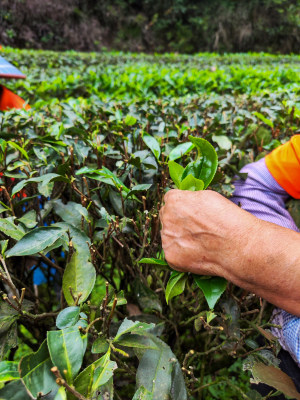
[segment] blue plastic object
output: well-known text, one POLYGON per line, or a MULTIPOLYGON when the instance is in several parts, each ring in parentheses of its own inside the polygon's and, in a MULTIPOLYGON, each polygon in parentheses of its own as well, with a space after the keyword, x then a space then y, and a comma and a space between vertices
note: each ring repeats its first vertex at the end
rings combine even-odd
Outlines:
POLYGON ((6 60, 1 56, 0 57, 0 77, 5 78, 25 79, 27 77, 13 65, 6 60))

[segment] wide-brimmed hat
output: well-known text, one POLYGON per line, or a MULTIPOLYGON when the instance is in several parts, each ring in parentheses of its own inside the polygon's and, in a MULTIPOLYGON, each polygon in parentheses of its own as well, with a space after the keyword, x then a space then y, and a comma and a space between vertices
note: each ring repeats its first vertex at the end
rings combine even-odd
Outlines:
POLYGON ((24 79, 27 77, 13 65, 6 60, 1 56, 0 57, 0 78, 9 78, 20 79, 24 79))

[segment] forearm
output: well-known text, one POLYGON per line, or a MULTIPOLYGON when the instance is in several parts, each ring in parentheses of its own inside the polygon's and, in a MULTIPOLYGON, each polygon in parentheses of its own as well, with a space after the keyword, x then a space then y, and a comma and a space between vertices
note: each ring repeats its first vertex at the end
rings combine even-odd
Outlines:
MULTIPOLYGON (((268 170, 264 158, 259 161, 248 165, 243 168, 241 172, 249 174, 245 182, 241 180, 237 181, 232 201, 261 220, 272 222, 274 224, 269 224, 269 230, 264 223, 261 229, 257 229, 253 236, 255 243, 253 246, 258 250, 252 252, 257 255, 254 259, 253 265, 247 274, 249 282, 249 289, 270 301, 280 307, 290 311, 288 304, 293 301, 289 289, 299 269, 297 263, 297 241, 299 241, 299 235, 291 232, 290 230, 299 231, 285 207, 285 202, 289 197, 285 190, 277 183, 268 170), (257 279, 262 275, 266 275, 266 285, 259 285, 257 279), (266 260, 266 264, 261 271, 259 260, 266 260), (290 251, 287 250, 288 240, 295 240, 291 246, 290 251), (257 287, 251 288, 251 278, 257 287), (288 297, 284 296, 286 291, 288 292, 288 297), (279 227, 290 228, 286 230, 279 227), (296 257, 293 264, 293 257, 296 257), (257 239, 260 234, 260 240, 257 239)), ((297 308, 297 304, 292 309, 297 308)))
POLYGON ((239 247, 241 250, 240 258, 241 262, 225 263, 223 259, 219 261, 222 266, 222 274, 225 278, 239 286, 244 288, 254 293, 275 305, 295 315, 300 316, 300 249, 299 242, 300 238, 299 234, 288 229, 263 221, 258 221, 251 230, 246 231, 240 239, 241 242, 239 247))
MULTIPOLYGON (((299 231, 290 215, 285 208, 285 202, 289 197, 287 190, 289 185, 284 189, 274 178, 267 167, 264 159, 248 165, 243 168, 242 172, 246 172, 248 176, 246 181, 238 180, 236 184, 233 200, 236 204, 240 204, 244 210, 248 211, 259 218, 293 230, 299 231)), ((291 314, 281 309, 275 309, 272 321, 275 325, 281 325, 283 329, 272 328, 272 333, 279 339, 280 343, 285 350, 289 351, 294 360, 300 365, 300 318, 292 314, 299 315, 297 305, 291 307, 291 300, 288 305, 285 301, 291 297, 289 293, 287 299, 282 297, 283 287, 288 288, 296 275, 291 272, 287 274, 284 269, 287 268, 291 260, 289 255, 287 264, 283 269, 284 275, 279 289, 275 296, 271 292, 270 301, 285 309, 290 310, 291 314), (292 278, 286 283, 286 277, 292 274, 292 278)), ((267 296, 266 290, 262 290, 262 297, 267 296)), ((293 174, 297 169, 297 165, 293 165, 293 174)), ((292 181, 296 184, 299 180, 295 179, 292 181)), ((279 243, 278 249, 284 247, 279 243)), ((294 157, 290 156, 286 159, 291 159, 294 157)), ((293 294, 295 289, 291 289, 293 294)), ((253 288, 248 290, 255 291, 253 288)), ((294 189, 291 193, 295 193, 294 189)))

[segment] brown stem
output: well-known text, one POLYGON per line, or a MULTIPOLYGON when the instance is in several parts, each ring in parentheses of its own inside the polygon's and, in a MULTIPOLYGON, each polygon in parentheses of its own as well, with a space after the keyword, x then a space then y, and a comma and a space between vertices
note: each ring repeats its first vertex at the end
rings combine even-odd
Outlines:
POLYGON ((40 314, 33 314, 26 311, 23 311, 23 316, 34 320, 39 320, 48 318, 52 317, 55 318, 59 313, 59 311, 55 312, 44 313, 40 314))
POLYGON ((93 206, 99 210, 100 210, 100 206, 99 208, 96 203, 89 197, 85 195, 76 187, 75 182, 73 182, 72 185, 72 187, 76 193, 80 194, 81 198, 84 198, 93 204, 93 206))
POLYGON ((110 283, 106 282, 106 295, 102 304, 100 308, 102 316, 103 319, 106 310, 107 302, 108 304, 109 290, 109 284, 110 283))
POLYGON ((51 372, 53 372, 57 379, 56 378, 56 383, 60 386, 61 386, 65 387, 67 391, 71 393, 72 395, 76 397, 80 400, 88 400, 88 399, 78 392, 65 381, 62 377, 57 367, 55 366, 51 368, 51 372))
POLYGON ((20 311, 18 307, 13 304, 7 296, 8 295, 4 295, 3 298, 4 302, 5 301, 13 308, 17 311, 19 312, 20 311))
POLYGON ((87 326, 86 330, 86 334, 92 326, 97 322, 101 320, 103 320, 103 318, 101 317, 99 317, 95 319, 87 326))
POLYGON ((72 298, 75 303, 76 299, 73 293, 72 287, 70 286, 69 285, 69 290, 72 298))
POLYGON ((77 297, 75 301, 75 306, 77 306, 81 297, 82 297, 82 292, 79 292, 77 297))
POLYGON ((22 288, 21 290, 20 303, 22 305, 24 299, 26 288, 22 288))
POLYGON ((122 192, 122 188, 119 188, 119 191, 121 199, 122 210, 124 217, 125 215, 125 205, 123 196, 122 192))
POLYGON ((38 253, 41 257, 44 262, 49 266, 54 268, 60 272, 62 274, 64 271, 65 270, 53 262, 47 257, 41 253, 38 253))
POLYGON ((6 277, 3 277, 3 275, 1 274, 3 278, 5 278, 7 282, 7 283, 13 292, 15 296, 19 299, 19 294, 17 289, 12 281, 12 280, 5 262, 4 258, 0 255, 0 260, 3 266, 5 271, 6 277))
POLYGON ((11 211, 14 217, 15 215, 15 214, 12 201, 10 196, 5 186, 1 186, 1 188, 4 192, 6 197, 7 198, 10 205, 11 211))
POLYGON ((109 331, 109 329, 111 321, 113 317, 117 302, 117 297, 115 297, 113 303, 111 311, 109 315, 109 317, 107 322, 107 326, 106 328, 108 333, 109 331))

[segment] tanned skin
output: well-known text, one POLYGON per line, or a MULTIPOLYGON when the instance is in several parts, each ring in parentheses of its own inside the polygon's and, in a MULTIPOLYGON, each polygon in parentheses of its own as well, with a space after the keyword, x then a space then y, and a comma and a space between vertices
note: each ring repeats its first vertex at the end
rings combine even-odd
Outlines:
POLYGON ((253 293, 294 315, 300 316, 300 234, 289 229, 261 220, 239 207, 216 192, 208 190, 195 192, 176 190, 170 190, 164 197, 165 204, 160 211, 160 217, 162 224, 161 237, 166 259, 171 266, 176 270, 203 275, 211 275, 220 276, 253 293))

